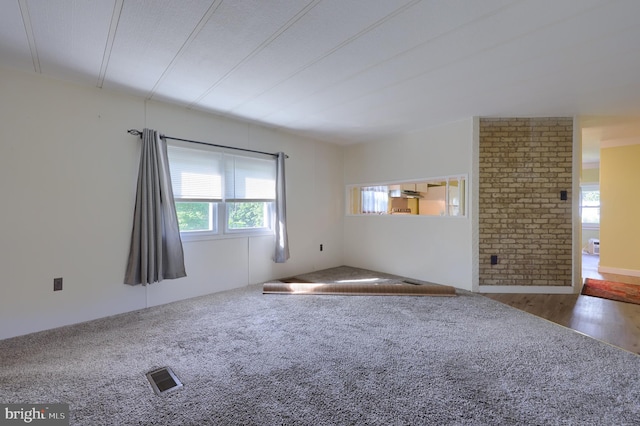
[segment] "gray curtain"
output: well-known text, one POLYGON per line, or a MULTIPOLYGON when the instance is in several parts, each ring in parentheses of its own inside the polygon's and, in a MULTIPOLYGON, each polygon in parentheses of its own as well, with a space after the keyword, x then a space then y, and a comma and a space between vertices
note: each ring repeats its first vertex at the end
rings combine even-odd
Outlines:
POLYGON ((275 232, 276 236, 275 259, 274 259, 276 263, 284 263, 290 258, 286 221, 286 201, 285 178, 285 160, 286 156, 283 152, 279 152, 277 156, 276 181, 276 215, 275 232))
POLYGON ((171 183, 166 143, 155 130, 143 129, 142 148, 138 178, 136 199, 129 257, 124 282, 131 285, 141 284, 146 285, 166 279, 174 279, 186 276, 182 243, 180 236, 171 183))

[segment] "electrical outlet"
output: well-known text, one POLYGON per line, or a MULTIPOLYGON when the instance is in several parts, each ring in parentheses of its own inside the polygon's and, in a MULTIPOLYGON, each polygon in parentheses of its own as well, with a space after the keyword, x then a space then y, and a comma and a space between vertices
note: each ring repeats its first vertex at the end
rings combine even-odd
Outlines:
POLYGON ((323 251, 323 244, 320 244, 320 251, 323 251))
POLYGON ((63 278, 54 278, 54 286, 53 290, 56 291, 61 291, 63 288, 63 278))
POLYGON ((491 265, 495 265, 498 264, 498 256, 496 255, 491 255, 491 265))

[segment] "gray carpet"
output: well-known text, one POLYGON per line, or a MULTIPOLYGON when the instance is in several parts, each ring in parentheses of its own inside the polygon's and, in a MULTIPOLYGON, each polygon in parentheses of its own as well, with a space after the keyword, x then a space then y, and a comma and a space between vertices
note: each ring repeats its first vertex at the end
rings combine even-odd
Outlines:
POLYGON ((638 425, 640 406, 639 357, 486 298, 461 291, 458 297, 305 296, 289 297, 262 294, 262 285, 258 285, 26 336, 0 341, 0 403, 70 403, 71 425, 95 425, 457 425, 638 425), (173 368, 185 387, 157 397, 144 374, 164 365, 173 368))

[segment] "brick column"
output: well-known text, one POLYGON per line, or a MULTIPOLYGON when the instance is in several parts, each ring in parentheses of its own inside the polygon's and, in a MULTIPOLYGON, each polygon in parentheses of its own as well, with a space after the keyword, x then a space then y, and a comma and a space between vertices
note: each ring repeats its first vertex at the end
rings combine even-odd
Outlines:
POLYGON ((554 118, 481 118, 479 132, 479 238, 479 285, 550 286, 572 286, 572 174, 573 118, 554 118), (498 255, 498 264, 491 265, 491 255, 498 255), (567 200, 561 200, 561 191, 567 191, 567 200))

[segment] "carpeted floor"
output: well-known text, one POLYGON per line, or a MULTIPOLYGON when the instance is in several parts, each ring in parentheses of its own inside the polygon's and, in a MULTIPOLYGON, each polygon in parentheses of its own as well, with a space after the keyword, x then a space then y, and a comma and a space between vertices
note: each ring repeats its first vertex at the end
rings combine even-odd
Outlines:
POLYGON ((637 425, 640 414, 640 357, 478 295, 459 291, 458 297, 303 296, 283 297, 262 294, 261 284, 54 330, 0 341, 0 403, 69 402, 72 425, 518 425, 637 425), (180 389, 157 397, 144 374, 163 365, 171 367, 185 386, 180 389))

